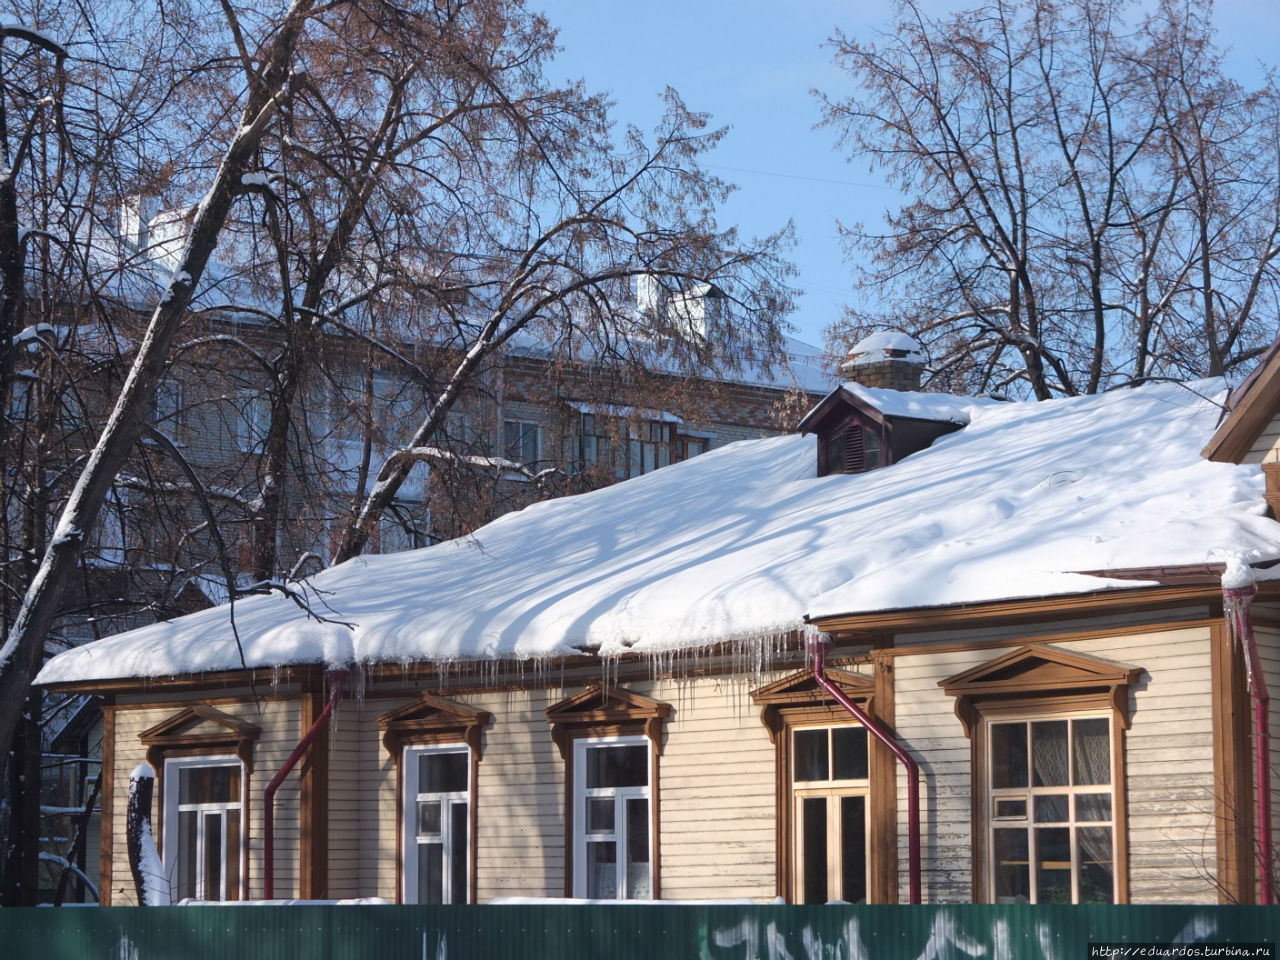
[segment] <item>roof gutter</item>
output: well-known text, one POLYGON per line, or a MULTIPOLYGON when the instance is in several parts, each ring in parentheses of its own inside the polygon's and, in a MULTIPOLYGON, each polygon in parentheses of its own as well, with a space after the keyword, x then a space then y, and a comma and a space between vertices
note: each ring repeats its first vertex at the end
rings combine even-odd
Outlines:
POLYGON ((276 793, 288 775, 305 754, 313 741, 325 728, 340 699, 348 674, 347 670, 331 670, 327 673, 328 699, 325 706, 268 785, 264 794, 264 900, 274 900, 273 882, 274 876, 274 802, 276 793))
POLYGON ((1244 648, 1247 679, 1254 704, 1254 729, 1256 802, 1258 830, 1257 840, 1260 899, 1263 905, 1275 905, 1275 896, 1273 872, 1274 852, 1272 848, 1272 816, 1269 755, 1270 751, 1269 716, 1269 696, 1258 653, 1251 616, 1250 604, 1257 591, 1257 585, 1251 581, 1244 583, 1224 584, 1223 591, 1225 613, 1234 635, 1244 648))
POLYGON ((834 683, 825 675, 825 651, 832 641, 827 633, 809 635, 808 649, 813 661, 813 674, 816 682, 842 706, 906 767, 908 800, 909 903, 921 904, 920 802, 919 793, 919 768, 917 763, 897 741, 895 737, 859 707, 834 683))

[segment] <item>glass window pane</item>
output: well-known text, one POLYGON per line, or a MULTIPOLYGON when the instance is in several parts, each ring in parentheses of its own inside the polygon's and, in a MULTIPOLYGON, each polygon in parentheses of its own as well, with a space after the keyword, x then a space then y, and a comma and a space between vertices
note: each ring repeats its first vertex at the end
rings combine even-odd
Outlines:
POLYGON ((179 794, 179 804, 239 802, 240 798, 240 771, 239 764, 231 765, 184 766, 178 768, 179 794))
POLYGON ((1074 783, 1078 785, 1098 785, 1110 783, 1110 748, 1109 733, 1110 721, 1105 718, 1090 718, 1073 721, 1074 783))
POLYGON ((418 801, 417 806, 418 817, 417 822, 417 836, 424 838, 438 838, 441 833, 441 800, 428 800, 426 801, 418 801))
POLYGON ((197 849, 197 836, 199 813, 192 811, 179 813, 178 818, 178 888, 177 892, 178 900, 196 897, 196 873, 198 860, 197 849))
POLYGON ((429 752, 421 755, 419 766, 419 793, 439 793, 464 792, 468 789, 469 755, 464 751, 456 752, 429 752))
POLYGON ((802 902, 809 904, 820 904, 828 902, 827 863, 827 800, 822 797, 807 797, 802 799, 801 808, 802 866, 802 902))
POLYGON ((1026 903, 1030 901, 1030 893, 1027 831, 1023 829, 995 829, 993 835, 995 898, 997 903, 1026 903))
POLYGON ((616 843, 610 842, 590 842, 586 845, 587 875, 586 894, 588 898, 599 899, 617 899, 616 843))
POLYGON ((992 786, 996 788, 1025 788, 1028 784, 1028 773, 1026 731, 1026 723, 1004 723, 992 725, 990 729, 992 765, 992 786))
POLYGON ((1079 854, 1078 880, 1080 903, 1112 903, 1114 895, 1114 879, 1111 829, 1106 827, 1085 827, 1077 830, 1077 842, 1079 854))
POLYGON ((444 874, 443 869, 444 845, 440 843, 424 843, 417 846, 417 902, 424 904, 439 904, 444 902, 443 879, 444 874))
POLYGON ((469 829, 466 803, 456 802, 450 805, 451 835, 451 858, 450 869, 451 891, 450 902, 457 904, 468 902, 468 889, 469 885, 468 864, 469 829))
POLYGON ((587 831, 592 832, 612 832, 614 828, 614 818, 615 802, 612 797, 587 798, 587 831))
POLYGON ((1063 721, 1039 721, 1032 723, 1032 765, 1034 786, 1060 786, 1069 784, 1067 736, 1068 722, 1063 721))
POLYGON ((1080 794, 1075 797, 1076 811, 1076 821, 1109 821, 1111 817, 1111 798, 1109 794, 1080 794))
POLYGON ((1026 798, 1008 799, 997 798, 995 802, 995 818, 1011 818, 1025 819, 1027 815, 1027 802, 1026 798))
POLYGON ((586 750, 586 788, 646 786, 648 782, 648 749, 646 745, 590 746, 586 750))
POLYGON ((1065 827, 1036 828, 1037 859, 1036 870, 1036 891, 1037 903, 1072 903, 1071 875, 1070 829, 1065 827))
POLYGON ((845 438, 843 432, 828 437, 827 468, 829 473, 836 474, 845 473, 845 438))
POLYGON ((871 431, 864 431, 864 469, 869 470, 880 466, 880 440, 878 434, 871 431))
POLYGON ((226 877, 225 884, 226 898, 230 900, 240 900, 239 882, 240 854, 240 816, 238 811, 228 811, 225 818, 226 831, 227 835, 225 849, 224 869, 226 877))
POLYGON ((221 881, 222 871, 222 813, 205 813, 203 817, 204 836, 203 840, 204 860, 203 885, 202 897, 206 900, 223 900, 221 881))
POLYGON ((649 809, 647 799, 633 798, 626 801, 627 864, 626 875, 627 890, 625 895, 629 899, 646 899, 651 898, 649 842, 649 809))
POLYGON ((840 798, 841 834, 841 899, 853 903, 865 902, 866 897, 866 831, 865 800, 864 796, 846 796, 840 798))
POLYGON ((1035 811, 1035 822, 1040 823, 1064 823, 1069 821, 1069 797, 1065 795, 1049 795, 1034 797, 1035 811))
POLYGON ((868 741, 865 727, 837 727, 832 730, 833 770, 833 778, 838 780, 855 779, 866 779, 868 775, 868 741))
POLYGON ((794 735, 794 780, 799 782, 808 781, 824 781, 829 779, 828 740, 828 730, 825 728, 816 730, 795 730, 794 735))

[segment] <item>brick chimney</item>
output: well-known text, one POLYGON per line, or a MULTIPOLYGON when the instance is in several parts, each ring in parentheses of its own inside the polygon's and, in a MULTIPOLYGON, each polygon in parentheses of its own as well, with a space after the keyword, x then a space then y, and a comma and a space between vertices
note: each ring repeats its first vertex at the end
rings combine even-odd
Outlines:
POLYGON ((925 358, 921 345, 910 336, 894 331, 881 331, 870 335, 857 343, 839 365, 839 373, 844 379, 855 381, 867 387, 882 388, 904 391, 919 391, 925 358))

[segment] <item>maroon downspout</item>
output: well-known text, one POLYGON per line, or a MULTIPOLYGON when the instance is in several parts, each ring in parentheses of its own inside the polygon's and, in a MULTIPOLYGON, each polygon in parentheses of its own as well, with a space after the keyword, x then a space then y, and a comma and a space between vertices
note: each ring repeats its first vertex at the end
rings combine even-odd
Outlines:
POLYGON ((1223 587, 1224 604, 1230 617, 1234 633, 1244 647, 1249 685, 1254 703, 1255 776, 1257 797, 1260 897, 1262 905, 1273 905, 1275 901, 1272 840, 1272 816, 1269 759, 1269 697, 1257 649, 1249 604, 1258 591, 1255 584, 1249 582, 1246 586, 1223 587))
POLYGON ((273 900, 274 849, 274 799, 277 791, 290 772, 303 756, 315 738, 326 726, 342 693, 342 689, 348 673, 344 670, 333 670, 328 672, 328 702, 268 785, 264 794, 264 899, 273 900))
POLYGON ((825 649, 831 642, 826 634, 810 636, 808 645, 813 661, 813 674, 817 683, 851 714, 905 766, 907 774, 908 805, 909 903, 921 904, 921 878, 919 772, 918 764, 890 733, 845 695, 843 691, 828 679, 824 672, 825 649))

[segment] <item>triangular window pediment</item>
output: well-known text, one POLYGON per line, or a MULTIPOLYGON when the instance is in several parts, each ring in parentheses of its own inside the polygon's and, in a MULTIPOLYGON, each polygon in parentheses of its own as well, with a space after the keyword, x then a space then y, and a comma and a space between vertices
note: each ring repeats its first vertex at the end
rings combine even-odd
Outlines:
POLYGON ((456 740, 466 742, 479 758, 482 751, 482 732, 491 720, 490 713, 457 702, 423 693, 414 701, 381 715, 377 719, 379 729, 383 731, 383 741, 390 753, 397 754, 404 744, 456 740))
POLYGON ((619 735, 642 732, 650 738, 656 752, 661 753, 661 724, 670 715, 671 705, 618 687, 596 684, 546 709, 545 715, 552 728, 553 739, 563 756, 567 756, 569 741, 577 736, 619 735))
MULTIPOLYGON (((785 720, 784 711, 818 707, 829 705, 843 716, 843 708, 837 706, 829 693, 819 686, 811 671, 799 671, 752 691, 753 700, 762 706, 761 722, 769 730, 771 741, 775 739, 785 720)), ((862 703, 864 709, 871 713, 875 684, 871 677, 839 669, 827 669, 826 676, 851 700, 862 703)))
POLYGON ((146 730, 139 737, 147 749, 147 759, 154 769, 160 769, 165 754, 171 752, 211 752, 222 750, 233 752, 251 769, 252 746, 261 732, 259 727, 208 705, 197 705, 184 709, 146 730))
POLYGON ((975 722, 978 705, 994 702, 1096 694, 1111 703, 1127 727, 1128 719, 1127 689, 1140 678, 1141 669, 1090 655, 1069 652, 1047 645, 1027 645, 937 682, 947 694, 956 697, 956 713, 969 732, 975 722))

